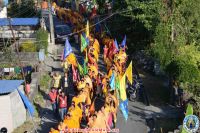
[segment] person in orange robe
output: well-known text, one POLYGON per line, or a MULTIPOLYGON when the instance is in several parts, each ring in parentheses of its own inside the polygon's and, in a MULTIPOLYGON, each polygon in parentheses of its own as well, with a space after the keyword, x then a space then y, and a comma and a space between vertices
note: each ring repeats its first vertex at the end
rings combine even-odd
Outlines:
POLYGON ((55 128, 51 128, 49 133, 61 133, 59 131, 54 129, 55 128))

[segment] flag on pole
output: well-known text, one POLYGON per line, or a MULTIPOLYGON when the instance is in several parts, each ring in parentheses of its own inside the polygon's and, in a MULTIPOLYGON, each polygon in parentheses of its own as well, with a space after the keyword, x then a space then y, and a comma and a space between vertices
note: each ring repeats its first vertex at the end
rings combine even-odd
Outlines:
POLYGON ((111 90, 114 90, 115 88, 115 76, 113 71, 111 78, 110 79, 110 84, 111 90))
POLYGON ((125 74, 127 77, 127 78, 131 85, 132 85, 133 80, 132 77, 132 60, 131 62, 126 70, 125 74))
POLYGON ((126 34, 121 44, 121 47, 124 48, 126 44, 126 34))
MULTIPOLYGON (((189 115, 193 115, 193 106, 190 104, 188 104, 186 111, 185 117, 189 115)), ((182 129, 181 133, 188 133, 185 128, 182 127, 182 129)))
POLYGON ((82 67, 78 62, 78 70, 79 68, 80 75, 84 75, 84 72, 82 67))
POLYGON ((64 50, 64 54, 63 59, 65 60, 68 55, 72 52, 72 48, 69 42, 68 38, 66 38, 64 50))
POLYGON ((81 35, 81 51, 82 53, 85 48, 86 48, 88 44, 85 38, 84 38, 82 34, 81 35))
POLYGON ((17 90, 26 108, 31 116, 34 116, 34 107, 27 97, 18 89, 17 90))
POLYGON ((121 102, 120 104, 120 108, 126 121, 128 120, 128 99, 126 99, 126 100, 121 102))
POLYGON ((125 101, 127 99, 126 90, 126 81, 125 80, 126 78, 125 73, 122 78, 120 80, 120 99, 121 97, 122 101, 125 101))
POLYGON ((86 30, 86 37, 89 37, 89 21, 87 19, 86 30))
POLYGON ((84 60, 87 64, 88 62, 88 56, 87 51, 86 49, 86 53, 85 60, 84 60))
POLYGON ((85 61, 84 59, 83 70, 84 75, 88 74, 88 71, 86 59, 85 61))
POLYGON ((116 38, 114 42, 114 43, 117 50, 119 50, 118 44, 116 38))

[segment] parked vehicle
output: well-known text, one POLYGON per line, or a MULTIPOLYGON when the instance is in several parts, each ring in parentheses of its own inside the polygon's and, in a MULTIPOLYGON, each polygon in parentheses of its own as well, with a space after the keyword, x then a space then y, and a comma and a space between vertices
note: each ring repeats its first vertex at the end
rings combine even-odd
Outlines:
POLYGON ((141 79, 137 76, 135 76, 135 79, 132 85, 129 84, 128 86, 127 93, 130 101, 133 101, 131 102, 138 100, 139 98, 139 92, 142 86, 142 84, 141 79))
POLYGON ((70 26, 69 26, 65 24, 66 25, 56 25, 55 28, 55 32, 54 30, 55 34, 55 38, 56 40, 55 41, 59 43, 61 43, 65 42, 66 38, 68 37, 71 32, 71 30, 70 26))

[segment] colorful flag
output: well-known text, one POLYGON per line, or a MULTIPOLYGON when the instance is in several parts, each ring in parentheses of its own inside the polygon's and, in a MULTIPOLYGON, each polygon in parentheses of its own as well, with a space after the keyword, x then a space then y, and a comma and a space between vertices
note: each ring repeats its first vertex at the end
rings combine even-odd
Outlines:
POLYGON ((87 21, 86 28, 86 37, 89 37, 89 21, 87 21))
POLYGON ((132 77, 132 60, 131 62, 126 70, 125 75, 126 73, 127 78, 131 85, 132 85, 133 80, 132 77))
POLYGON ((88 62, 88 56, 87 51, 86 49, 86 53, 85 60, 84 60, 87 64, 88 62))
POLYGON ((64 50, 64 54, 63 59, 65 60, 68 55, 72 52, 72 48, 69 42, 68 38, 66 38, 64 50))
POLYGON ((126 90, 126 81, 125 80, 126 78, 125 73, 122 78, 120 80, 120 99, 121 97, 122 101, 125 101, 127 99, 126 90))
POLYGON ((126 121, 128 120, 128 99, 126 99, 126 100, 121 102, 120 104, 120 108, 126 121))
POLYGON ((113 71, 111 78, 110 79, 110 84, 111 90, 114 90, 115 88, 115 76, 113 71))
POLYGON ((87 46, 88 44, 82 34, 81 35, 81 52, 83 52, 83 51, 87 46))
POLYGON ((83 63, 84 67, 83 65, 83 71, 84 75, 87 75, 88 73, 88 69, 86 60, 84 60, 84 65, 83 63))
POLYGON ((82 67, 78 62, 78 70, 79 68, 80 75, 84 75, 84 72, 82 67))
POLYGON ((85 32, 82 32, 82 35, 85 39, 88 44, 89 44, 89 38, 87 37, 86 36, 85 32))
MULTIPOLYGON (((193 106, 190 104, 188 104, 186 111, 185 117, 189 115, 193 115, 193 106)), ((188 133, 185 128, 182 127, 182 129, 181 133, 188 133)))
POLYGON ((17 89, 20 96, 26 108, 31 116, 34 116, 34 107, 27 97, 18 89, 17 89))
POLYGON ((116 38, 114 42, 114 43, 117 50, 119 50, 118 44, 116 38))
POLYGON ((126 44, 126 34, 121 44, 121 47, 124 48, 126 44))

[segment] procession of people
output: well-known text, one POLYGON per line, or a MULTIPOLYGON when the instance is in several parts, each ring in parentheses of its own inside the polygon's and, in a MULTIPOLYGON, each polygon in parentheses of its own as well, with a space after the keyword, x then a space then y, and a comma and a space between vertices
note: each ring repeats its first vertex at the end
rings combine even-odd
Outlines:
MULTIPOLYGON (((63 54, 63 60, 61 63, 63 67, 64 73, 63 77, 57 72, 54 73, 53 78, 53 85, 51 90, 49 94, 51 100, 52 108, 55 114, 59 112, 60 122, 57 129, 51 129, 50 133, 55 133, 59 131, 70 132, 70 129, 83 129, 87 128, 92 129, 105 129, 105 131, 110 130, 116 126, 117 118, 117 112, 121 100, 126 101, 126 84, 122 83, 126 76, 131 81, 130 74, 132 68, 131 64, 126 70, 127 54, 126 56, 125 40, 118 46, 114 40, 110 38, 106 42, 104 47, 103 54, 104 64, 107 70, 102 72, 99 67, 100 46, 99 41, 90 35, 85 37, 81 33, 80 38, 83 39, 80 45, 84 56, 84 61, 83 65, 80 64, 72 50, 68 40, 66 40, 65 48, 63 54), (102 99, 103 106, 98 110, 96 110, 99 105, 96 105, 96 99, 102 99), (89 42, 85 41, 88 37, 89 42), (86 45, 84 46, 84 42, 86 45)), ((79 132, 78 130, 71 132, 79 132)))
MULTIPOLYGON (((122 42, 118 44, 117 40, 112 38, 108 36, 104 37, 98 35, 102 33, 93 30, 89 20, 87 20, 84 28, 85 32, 83 31, 75 33, 78 44, 72 44, 75 45, 80 45, 80 52, 82 55, 82 61, 78 60, 67 37, 62 55, 61 64, 63 68, 63 74, 58 72, 54 72, 52 76, 52 87, 49 93, 49 97, 52 105, 52 110, 57 118, 59 118, 59 122, 56 128, 51 128, 49 133, 82 132, 85 128, 84 132, 109 132, 116 127, 118 109, 120 108, 126 120, 128 119, 128 103, 126 93, 126 87, 127 83, 132 84, 132 61, 128 66, 127 61, 127 56, 126 51, 127 47, 126 42, 126 35, 122 42), (107 69, 100 69, 100 63, 107 69), (100 61, 101 54, 103 57, 103 65, 100 61), (130 81, 126 83, 126 78, 130 81)), ((53 7, 60 10, 60 8, 56 7, 53 2, 53 7)), ((82 16, 81 12, 79 15, 82 16)))

